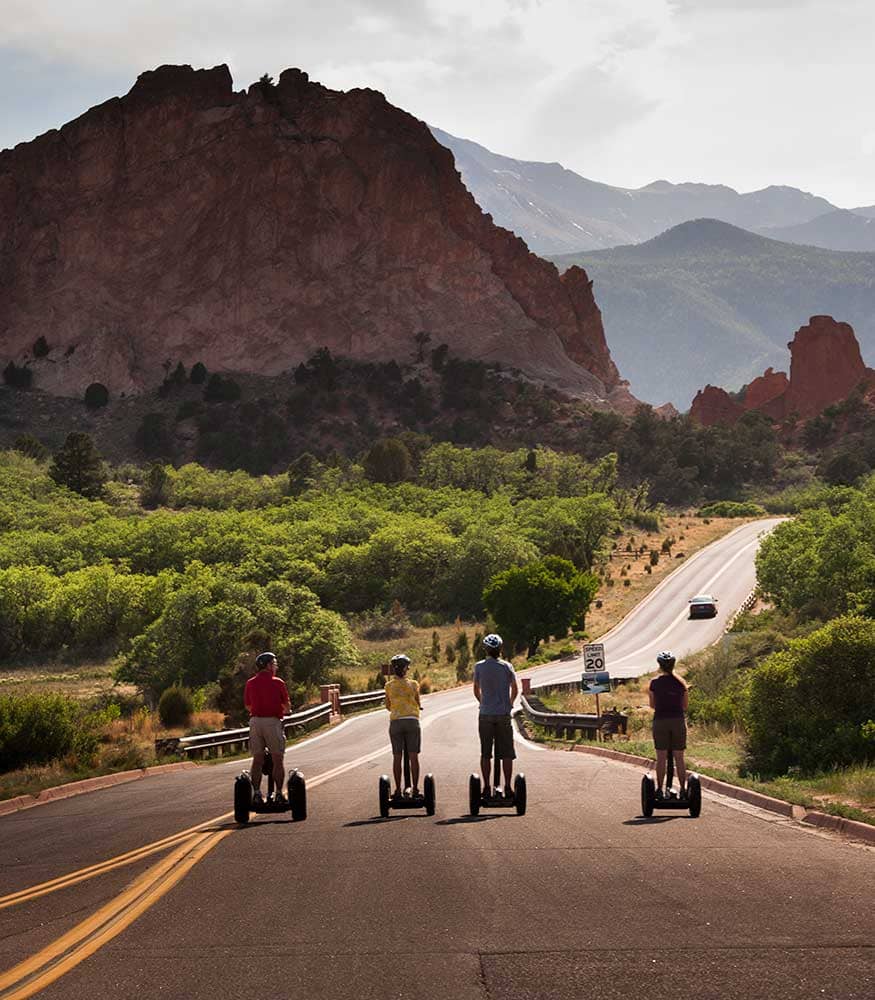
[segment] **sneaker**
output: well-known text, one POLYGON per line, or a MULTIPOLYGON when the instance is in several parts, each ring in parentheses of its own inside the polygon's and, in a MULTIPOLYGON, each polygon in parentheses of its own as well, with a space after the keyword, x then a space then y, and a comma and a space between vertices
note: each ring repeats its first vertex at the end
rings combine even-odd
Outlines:
POLYGON ((256 789, 253 793, 253 797, 252 798, 253 804, 261 805, 263 802, 262 794, 260 790, 256 789))
POLYGON ((514 798, 514 794, 512 789, 510 786, 506 786, 504 790, 504 799, 509 802, 512 802, 514 798))
POLYGON ((402 798, 402 792, 400 789, 396 789, 391 796, 394 801, 400 801, 402 798))
POLYGON ((491 797, 491 790, 488 785, 484 787, 482 793, 482 800, 487 803, 491 797))
POLYGON ((663 793, 661 789, 657 789, 655 793, 655 801, 663 801, 664 797, 663 793))
POLYGON ((273 803, 275 808, 285 808, 288 804, 287 800, 283 794, 281 793, 274 796, 273 803))

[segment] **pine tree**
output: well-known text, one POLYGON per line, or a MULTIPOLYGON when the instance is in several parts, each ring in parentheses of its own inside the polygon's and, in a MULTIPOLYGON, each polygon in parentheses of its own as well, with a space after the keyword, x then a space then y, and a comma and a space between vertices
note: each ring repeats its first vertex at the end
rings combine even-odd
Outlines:
POLYGON ((59 485, 63 485, 85 497, 93 499, 101 494, 107 477, 103 460, 89 434, 74 431, 68 435, 62 448, 55 454, 49 469, 49 476, 59 485))

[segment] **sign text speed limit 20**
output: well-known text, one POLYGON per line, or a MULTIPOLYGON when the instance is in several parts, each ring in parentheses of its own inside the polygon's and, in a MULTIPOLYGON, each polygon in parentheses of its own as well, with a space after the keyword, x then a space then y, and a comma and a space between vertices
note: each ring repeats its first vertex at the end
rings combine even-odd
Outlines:
POLYGON ((600 643, 594 643, 584 645, 584 668, 587 672, 596 671, 601 671, 605 669, 605 655, 604 644, 600 643))

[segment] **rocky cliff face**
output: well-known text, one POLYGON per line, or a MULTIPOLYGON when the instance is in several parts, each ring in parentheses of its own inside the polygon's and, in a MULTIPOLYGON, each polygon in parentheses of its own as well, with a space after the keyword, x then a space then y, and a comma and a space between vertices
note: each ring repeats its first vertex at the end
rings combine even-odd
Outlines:
POLYGON ((709 384, 699 391, 694 398, 691 406, 690 413, 691 418, 704 426, 709 426, 719 423, 734 424, 745 411, 742 406, 723 389, 709 384))
POLYGON ((790 376, 770 368, 746 387, 740 403, 723 390, 709 385, 695 396, 690 412, 691 417, 706 426, 716 423, 733 423, 746 411, 756 411, 776 420, 806 420, 821 413, 825 407, 843 400, 862 383, 872 386, 875 372, 864 365, 857 339, 851 326, 827 316, 811 316, 808 324, 800 328, 788 346, 791 353, 790 376))
POLYGON ((790 344, 791 358, 789 386, 786 396, 786 412, 804 418, 816 415, 829 405, 844 399, 864 380, 873 373, 864 364, 857 339, 851 326, 843 322, 836 322, 831 316, 812 316, 807 325, 800 328, 790 344))
POLYGON ((78 396, 90 381, 102 381, 114 392, 136 392, 163 380, 166 364, 204 362, 209 369, 279 375, 325 346, 337 355, 376 360, 411 356, 417 333, 428 333, 430 348, 446 342, 455 356, 501 361, 582 398, 628 397, 606 345, 600 316, 586 273, 576 267, 561 279, 553 265, 529 253, 520 239, 492 224, 461 183, 450 152, 435 141, 425 125, 367 89, 333 93, 297 70, 286 70, 275 86, 256 85, 235 94, 228 68, 164 67, 142 74, 128 95, 108 101, 61 128, 0 154, 0 362, 28 363, 36 386, 57 394, 78 396), (42 335, 51 346, 48 356, 34 359, 31 346, 42 335))

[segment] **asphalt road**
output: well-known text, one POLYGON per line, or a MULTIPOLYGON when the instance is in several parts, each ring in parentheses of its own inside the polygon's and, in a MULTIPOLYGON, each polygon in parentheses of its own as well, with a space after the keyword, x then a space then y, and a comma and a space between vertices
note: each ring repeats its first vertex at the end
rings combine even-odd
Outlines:
MULTIPOLYGON (((625 764, 518 743, 519 765, 529 780, 529 812, 522 818, 505 809, 467 817, 466 776, 477 765, 476 712, 469 690, 456 690, 425 699, 423 760, 437 779, 438 814, 402 813, 384 821, 377 816, 377 776, 389 768, 385 713, 363 715, 286 753, 308 775, 310 818, 301 824, 261 817, 242 830, 230 822, 231 782, 239 761, 148 779, 0 818, 0 897, 21 890, 26 898, 0 909, 0 970, 0 1000, 29 996, 83 998, 97 995, 196 998, 388 998, 670 997, 867 998, 875 997, 875 852, 706 792, 699 820, 676 812, 646 820, 639 816, 639 771, 625 764), (26 890, 116 857, 125 862, 36 897, 26 890), (177 833, 160 851, 121 857, 177 833), (181 832, 202 823, 201 833, 181 832)), ((721 622, 686 622, 686 599, 699 590, 712 589, 725 617, 752 587, 752 560, 757 526, 744 527, 686 564, 607 639, 609 666, 618 673, 647 671, 658 648, 694 649, 719 636, 721 622)), ((577 674, 581 665, 565 663, 540 669, 538 680, 577 674)))

